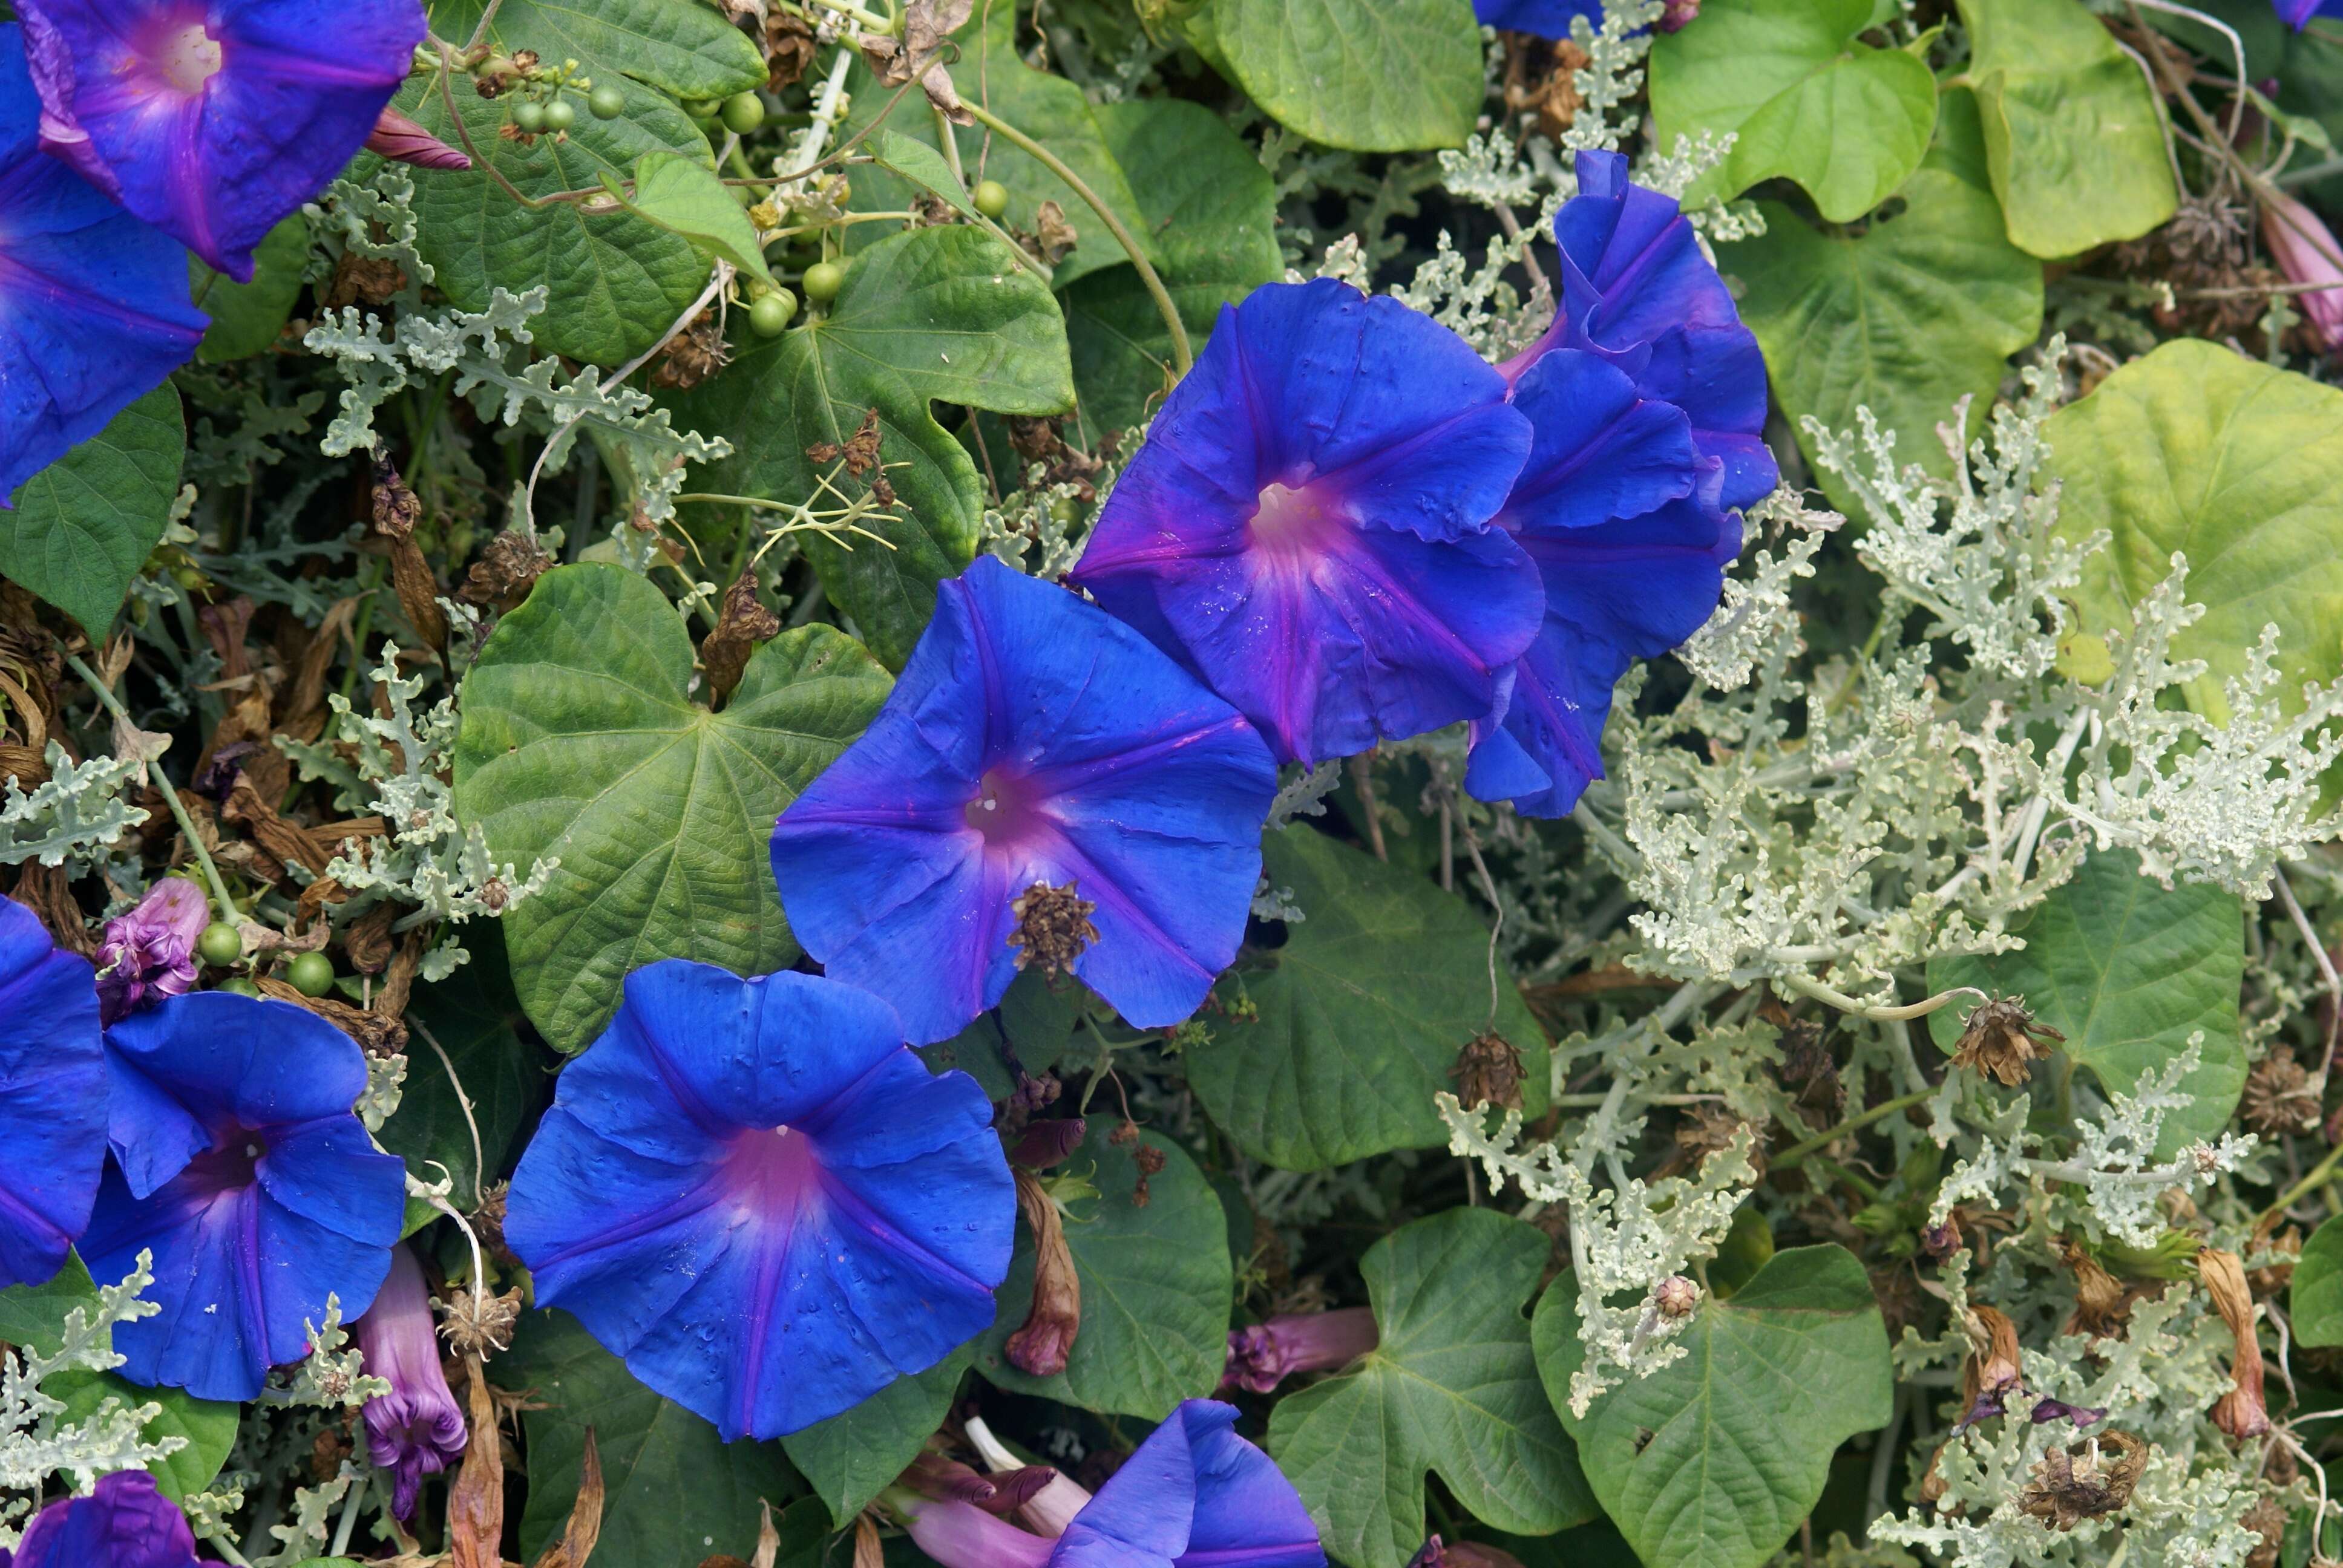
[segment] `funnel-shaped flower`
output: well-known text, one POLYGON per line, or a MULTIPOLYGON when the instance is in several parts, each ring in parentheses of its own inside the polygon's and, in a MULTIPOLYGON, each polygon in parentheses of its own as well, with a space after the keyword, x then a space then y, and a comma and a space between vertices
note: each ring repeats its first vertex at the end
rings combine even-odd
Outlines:
POLYGON ((43 142, 134 213, 179 239, 213 267, 242 282, 252 276, 254 248, 267 232, 337 175, 367 141, 379 113, 406 77, 427 27, 417 0, 19 0, 16 10, 31 35, 33 73, 43 102, 43 142))
POLYGON ((160 1493, 149 1473, 137 1469, 100 1476, 90 1495, 55 1501, 33 1518, 14 1554, 0 1548, 0 1568, 199 1568, 191 1530, 179 1507, 160 1493))
POLYGON ((1232 1432, 1238 1411, 1216 1401, 1190 1400, 1178 1406, 1078 1513, 1055 1542, 1018 1530, 965 1503, 902 1499, 913 1539, 941 1568, 1322 1568, 1326 1561, 1315 1528, 1294 1489, 1265 1453, 1232 1432))
POLYGON ((2343 0, 2272 0, 2277 14, 2298 32, 2301 31, 2314 16, 2343 15, 2343 0))
POLYGON ((1285 1377, 1307 1372, 1339 1369, 1376 1349, 1380 1332, 1371 1308, 1347 1308, 1312 1313, 1279 1314, 1262 1323, 1231 1331, 1222 1387, 1241 1387, 1256 1393, 1272 1392, 1285 1377))
POLYGON ((404 1243, 392 1248, 389 1271, 373 1303, 351 1330, 363 1356, 362 1372, 389 1381, 390 1393, 367 1401, 362 1411, 371 1463, 395 1475, 393 1513, 402 1521, 412 1517, 424 1476, 443 1473, 467 1449, 468 1433, 464 1417, 447 1382, 420 1266, 404 1243))
POLYGON ((1687 415, 1672 405, 1640 396, 1630 376, 1592 353, 1562 347, 1529 366, 1514 387, 1513 404, 1530 417, 1537 434, 1529 463, 1500 518, 1539 567, 1546 611, 1537 640, 1522 659, 1499 720, 1477 726, 1466 787, 1482 799, 1510 799, 1524 815, 1566 815, 1588 782, 1603 775, 1599 747, 1614 686, 1634 658, 1656 657, 1679 644, 1707 619, 1718 603, 1725 570, 1741 547, 1739 523, 1719 505, 1724 464, 1701 455, 1687 415))
POLYGON ((185 250, 164 234, 129 215, 78 174, 39 151, 40 106, 27 68, 23 28, 0 25, 0 507, 8 506, 22 482, 88 437, 193 355, 207 319, 190 306, 185 250))
POLYGON ((981 1089, 961 1072, 933 1076, 907 1048, 895 1014, 873 996, 836 981, 787 972, 746 980, 712 966, 668 960, 630 974, 613 1023, 559 1078, 555 1102, 520 1162, 508 1198, 505 1240, 532 1270, 538 1303, 566 1307, 645 1384, 716 1423, 726 1440, 789 1433, 855 1405, 900 1375, 928 1369, 993 1321, 992 1292, 1008 1271, 1015 1218, 1011 1181, 981 1089))
POLYGON ((1626 373, 1642 397, 1675 405, 1688 416, 1698 451, 1724 461, 1720 502, 1727 509, 1748 506, 1771 492, 1779 478, 1775 462, 1761 438, 1766 410, 1765 367, 1755 337, 1740 322, 1736 304, 1674 199, 1629 181, 1626 160, 1617 154, 1584 149, 1575 161, 1580 191, 1554 218, 1564 285, 1554 323, 1536 343, 1502 368, 1516 383, 1544 356, 1564 347, 1590 350, 1626 373))
POLYGON ((1247 715, 1283 759, 1312 763, 1489 713, 1500 704, 1507 670, 1536 634, 1537 573, 1508 535, 1491 525, 1530 448, 1528 422, 1504 402, 1506 382, 1450 330, 1389 297, 1367 298, 1342 283, 1322 278, 1304 285, 1266 285, 1222 313, 1204 354, 1172 395, 1104 508, 1073 578, 1247 715))
POLYGON ((111 1024, 133 1010, 192 990, 196 977, 196 944, 210 920, 210 906, 203 890, 183 877, 166 877, 156 882, 135 908, 106 922, 99 951, 98 994, 106 1022, 111 1024))
POLYGON ((1071 970, 1139 1027, 1172 1025, 1190 1015, 1238 950, 1260 866, 1259 832, 1276 786, 1270 751, 1247 721, 1130 628, 1070 594, 987 557, 940 589, 934 617, 879 717, 780 817, 771 844, 772 865, 793 932, 831 976, 888 1000, 915 1044, 948 1038, 1000 1000, 1019 970, 1036 960, 1071 970))
POLYGON ((2343 347, 2343 245, 2320 218, 2301 202, 2275 189, 2263 199, 2259 227, 2273 259, 2290 282, 2307 286, 2294 300, 2322 351, 2331 353, 2343 347))
POLYGON ((1474 0, 1475 17, 1483 25, 1529 34, 1555 41, 1570 37, 1573 19, 1582 15, 1598 26, 1604 14, 1602 0, 1474 0))
POLYGON ((88 1221, 106 1156, 106 1081, 96 997, 88 961, 59 949, 29 908, 0 897, 0 1288, 44 1282, 55 1275, 88 1221))
POLYGON ((157 1315, 115 1328, 121 1375, 139 1384, 184 1387, 199 1398, 243 1401, 256 1395, 270 1366, 299 1360, 307 1351, 307 1323, 323 1321, 329 1294, 347 1317, 365 1312, 384 1280, 404 1217, 404 1164, 378 1151, 351 1107, 367 1083, 364 1057, 350 1038, 313 1013, 287 1003, 205 990, 177 997, 122 1020, 106 1032, 109 1135, 113 1154, 81 1251, 96 1276, 122 1278, 141 1250, 152 1250, 157 1315))

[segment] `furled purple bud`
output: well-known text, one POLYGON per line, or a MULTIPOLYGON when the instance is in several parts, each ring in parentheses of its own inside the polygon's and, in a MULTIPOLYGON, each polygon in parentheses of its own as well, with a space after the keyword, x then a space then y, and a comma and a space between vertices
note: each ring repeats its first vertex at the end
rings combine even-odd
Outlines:
POLYGON ((392 1392, 370 1401, 362 1408, 372 1463, 395 1474, 394 1513, 402 1521, 412 1516, 424 1476, 443 1473, 467 1449, 467 1426, 445 1377, 420 1267, 404 1243, 392 1248, 389 1272, 371 1308, 354 1325, 355 1338, 364 1355, 363 1372, 389 1380, 392 1392))
POLYGON ((365 145, 366 149, 385 157, 427 168, 460 171, 471 169, 472 161, 465 153, 444 143, 416 121, 391 106, 383 107, 365 145))
POLYGON ((1056 1543, 1053 1540, 1031 1534, 970 1503, 907 1497, 899 1502, 911 1537, 923 1553, 942 1568, 1046 1568, 1056 1543))
POLYGON ((1675 33, 1697 18, 1702 0, 1666 0, 1665 7, 1656 25, 1657 30, 1663 33, 1675 33))
POLYGON ((99 950, 96 984, 104 1023, 110 1025, 140 1008, 192 990, 197 976, 195 945, 212 917, 206 897, 196 884, 179 877, 167 877, 156 882, 135 908, 106 923, 99 950))
POLYGON ((2045 1397, 2037 1402, 2031 1412, 2031 1422, 2036 1425, 2045 1424, 2063 1418, 2069 1419, 2076 1428, 2086 1428, 2104 1419, 2107 1412, 2106 1407, 2084 1407, 2045 1397))
POLYGON ((1011 1163, 1031 1170, 1043 1170, 1061 1162, 1081 1145, 1086 1134, 1087 1120, 1078 1117, 1031 1121, 1007 1153, 1011 1163))
POLYGON ((2294 297, 2308 329, 2324 352, 2343 348, 2343 249, 2331 231, 2308 206, 2292 197, 2273 190, 2263 201, 2260 222, 2261 234, 2280 271, 2294 284, 2311 286, 2294 297))
POLYGON ((1303 1372, 1332 1370, 1347 1365, 1377 1347, 1379 1332, 1371 1308, 1348 1308, 1316 1313, 1279 1315, 1262 1323, 1230 1332, 1222 1388, 1240 1387, 1255 1393, 1272 1392, 1285 1377, 1303 1372))

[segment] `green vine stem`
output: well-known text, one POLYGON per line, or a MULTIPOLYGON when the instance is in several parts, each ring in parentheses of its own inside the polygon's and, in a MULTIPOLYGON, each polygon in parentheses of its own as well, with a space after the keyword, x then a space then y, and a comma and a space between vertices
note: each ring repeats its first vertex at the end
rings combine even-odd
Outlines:
MULTIPOLYGON (((233 922, 238 912, 224 881, 170 779, 150 762, 145 766, 155 774, 152 781, 164 799, 187 841, 189 849, 202 869, 216 904, 218 920, 233 922)), ((65 662, 90 689, 111 717, 128 729, 136 727, 118 698, 80 658, 69 654, 65 662)))
POLYGON ((1068 166, 1039 143, 973 102, 964 102, 962 106, 980 123, 1044 165, 1096 213, 1131 260, 1168 327, 1177 375, 1183 375, 1192 367, 1193 356, 1184 326, 1161 280, 1125 226, 1105 204, 1068 166))

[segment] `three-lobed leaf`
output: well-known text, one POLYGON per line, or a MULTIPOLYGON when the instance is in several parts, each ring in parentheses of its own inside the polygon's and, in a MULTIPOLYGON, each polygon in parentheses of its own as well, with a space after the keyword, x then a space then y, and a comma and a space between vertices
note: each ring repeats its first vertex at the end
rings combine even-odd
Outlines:
MULTIPOLYGON (((1449 1136, 1433 1103, 1435 1093, 1458 1087, 1451 1075, 1464 1047, 1489 1027, 1493 1001, 1488 928, 1468 905, 1421 878, 1302 826, 1267 836, 1263 870, 1272 888, 1289 889, 1305 918, 1287 925, 1284 944, 1241 963, 1218 987, 1224 1003, 1245 996, 1258 1015, 1213 1018, 1211 1041, 1190 1046, 1185 1054, 1190 1084, 1215 1122, 1246 1154, 1287 1171, 1322 1170, 1394 1149, 1436 1147, 1449 1136)), ((1548 1071, 1545 1037, 1500 965, 1494 996, 1496 1029, 1523 1056, 1525 1107, 1534 1116, 1545 1107, 1548 1071)))
MULTIPOLYGON (((815 499, 817 483, 839 465, 809 457, 809 447, 848 442, 870 409, 880 414, 880 458, 900 505, 863 520, 882 539, 855 538, 849 545, 800 535, 826 589, 882 662, 900 669, 932 611, 936 583, 963 570, 974 554, 982 493, 974 457, 937 422, 930 406, 940 401, 1009 414, 1046 415, 1067 408, 1074 397, 1063 321, 1046 286, 990 235, 964 225, 897 232, 855 256, 833 304, 779 337, 744 346, 723 374, 672 400, 679 424, 731 441, 735 456, 707 470, 713 490, 794 503, 815 499)), ((839 475, 836 484, 854 495, 878 476, 839 475)))
MULTIPOLYGON (((1811 416, 1833 432, 1855 428, 1857 408, 1865 407, 1898 437, 1896 457, 1936 474, 1950 473, 1950 458, 1935 430, 1952 420, 1959 398, 1972 397, 1967 435, 1982 425, 2012 354, 2032 343, 2040 330, 2044 304, 2042 264, 2008 244, 1995 197, 1946 170, 1924 166, 1905 182, 1903 212, 1875 219, 1860 236, 1818 230, 1781 203, 1761 203, 1765 233, 1720 249, 1720 264, 1745 286, 1742 314, 1765 351, 1770 381, 1811 463, 1815 441, 1802 421, 1811 416)), ((1816 468, 1839 508, 1856 512, 1844 478, 1816 468)))
MULTIPOLYGON (((2207 884, 2179 883, 2168 890, 2141 873, 2137 857, 2127 849, 2096 852, 2014 930, 2026 946, 1995 956, 1939 958, 1927 966, 1931 991, 1969 985, 1996 995, 2021 997, 2036 1018, 2066 1036, 2062 1050, 2111 1090, 2128 1092, 2184 1052, 2193 1033, 2203 1031, 2199 1067, 2182 1082, 2195 1102, 2167 1114, 2157 1154, 2168 1159, 2191 1141, 2217 1138, 2237 1106, 2248 1070, 2238 1020, 2244 968, 2243 910, 2238 896, 2207 884)), ((1966 1003, 1930 1015, 1931 1035, 1948 1052, 1959 1038, 1966 1003)))
POLYGON ((1595 1398, 1583 1420, 1570 1414, 1569 1383, 1582 1359, 1575 1284, 1565 1271, 1539 1301, 1534 1325, 1537 1366, 1555 1408, 1576 1441, 1579 1463, 1604 1509, 1643 1561, 1675 1568, 1753 1568, 1773 1556, 1820 1499, 1837 1445, 1889 1420, 1893 1393, 1889 1346, 1880 1311, 1861 1261, 1844 1248, 1825 1244, 1778 1252, 1727 1301, 1706 1294, 1679 1340, 1687 1353, 1665 1367, 1621 1382, 1595 1398))
POLYGON ((163 535, 176 497, 186 444, 179 393, 167 382, 126 407, 101 430, 26 480, 15 498, 14 510, 0 510, 0 574, 74 617, 94 643, 103 641, 135 578, 163 535))
POLYGON ((605 1487, 603 1518, 593 1561, 618 1568, 696 1568, 712 1553, 746 1557, 756 1542, 765 1501, 779 1510, 805 1490, 778 1444, 742 1441, 727 1445, 709 1422, 651 1392, 567 1314, 548 1311, 525 1317, 511 1351, 498 1364, 512 1386, 531 1388, 534 1404, 523 1415, 528 1458, 528 1498, 519 1526, 522 1558, 532 1561, 548 1542, 559 1537, 578 1493, 586 1432, 592 1429, 605 1487))
POLYGON ((1651 99, 1657 143, 1671 146, 1679 136, 1735 136, 1726 157, 1687 191, 1688 200, 1735 196, 1769 178, 1786 177, 1805 187, 1825 219, 1846 223, 1861 217, 1902 185, 1923 159, 1936 116, 1938 90, 1925 60, 1908 50, 1875 48, 1856 36, 1872 26, 1873 0, 1708 0, 1697 25, 1656 38, 1651 55, 1651 99))
POLYGON ((2004 206, 2009 240, 2033 256, 2056 259, 2146 234, 2174 216, 2178 199, 2159 106, 2139 67, 2078 0, 1957 0, 1960 16, 1970 31, 1971 56, 1966 76, 1977 94, 1994 189, 2004 206))
POLYGON ((2208 673, 2184 689, 2190 707, 2224 724, 2229 717, 2221 681, 2242 672, 2265 625, 2278 627, 2279 698, 2288 711, 2299 711, 2305 681, 2331 682, 2343 668, 2343 472, 2331 457, 2343 438, 2343 392, 2200 340, 2181 338, 2121 368, 2047 423, 2048 474, 2060 484, 2059 535, 2075 542, 2106 529, 2110 542, 2087 558, 2077 598, 2085 632, 2128 633, 2132 607, 2168 576, 2174 552, 2188 559, 2187 599, 2207 608, 2203 618, 2174 637, 2174 657, 2205 660, 2208 673))
POLYGON ((489 639, 464 686, 463 722, 454 755, 458 816, 483 829, 494 858, 527 869, 537 857, 561 861, 545 890, 515 906, 503 920, 516 990, 528 1015, 557 1050, 584 1050, 615 1010, 625 975, 660 958, 690 958, 752 975, 773 971, 796 956, 769 868, 768 845, 774 819, 812 777, 860 733, 890 689, 888 677, 854 641, 826 625, 791 629, 755 650, 727 707, 713 714, 689 696, 694 650, 677 611, 648 580, 614 565, 579 564, 548 573, 489 639))
POLYGON ((1307 1504, 1330 1555, 1356 1568, 1403 1568, 1425 1537, 1425 1476, 1435 1472, 1453 1498, 1488 1525, 1521 1534, 1546 1534, 1595 1516, 1596 1505, 1540 1380, 1526 1308, 1538 1287, 1551 1242, 1527 1223, 1489 1210, 1460 1207, 1417 1221, 1376 1242, 1360 1261, 1379 1331, 1380 1344, 1350 1371, 1282 1397, 1270 1417, 1269 1449, 1307 1504))
POLYGON ((1063 1372, 1041 1378, 1017 1369, 1006 1357, 1004 1342, 1022 1325, 1031 1308, 1033 1268, 1031 1236, 1021 1221, 1010 1274, 996 1294, 996 1323, 978 1342, 974 1364, 984 1379, 1005 1390, 1055 1399, 1090 1411, 1161 1420, 1182 1399, 1212 1393, 1224 1365, 1233 1279, 1222 1203, 1186 1151, 1151 1131, 1139 1139, 1163 1156, 1164 1166, 1148 1179, 1144 1207, 1135 1201, 1141 1177, 1131 1146, 1112 1141, 1113 1119, 1092 1116, 1085 1141, 1062 1168, 1089 1176, 1097 1194, 1071 1199, 1062 1216, 1064 1233, 1081 1283, 1081 1321, 1063 1372))

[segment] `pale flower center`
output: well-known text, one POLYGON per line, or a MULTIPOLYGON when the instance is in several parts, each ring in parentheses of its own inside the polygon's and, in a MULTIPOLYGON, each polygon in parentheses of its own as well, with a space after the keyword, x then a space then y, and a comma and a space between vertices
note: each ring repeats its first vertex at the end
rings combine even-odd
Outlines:
POLYGON ((1255 547, 1278 556, 1313 556, 1331 538, 1348 528, 1348 520, 1339 509, 1331 506, 1322 490, 1305 482, 1297 486, 1272 482, 1260 492, 1257 508, 1251 521, 1251 540, 1255 547))
POLYGON ((157 55, 156 63, 166 79, 179 92, 191 95, 201 94, 210 78, 220 71, 223 62, 223 47, 199 24, 183 28, 166 37, 157 55))

